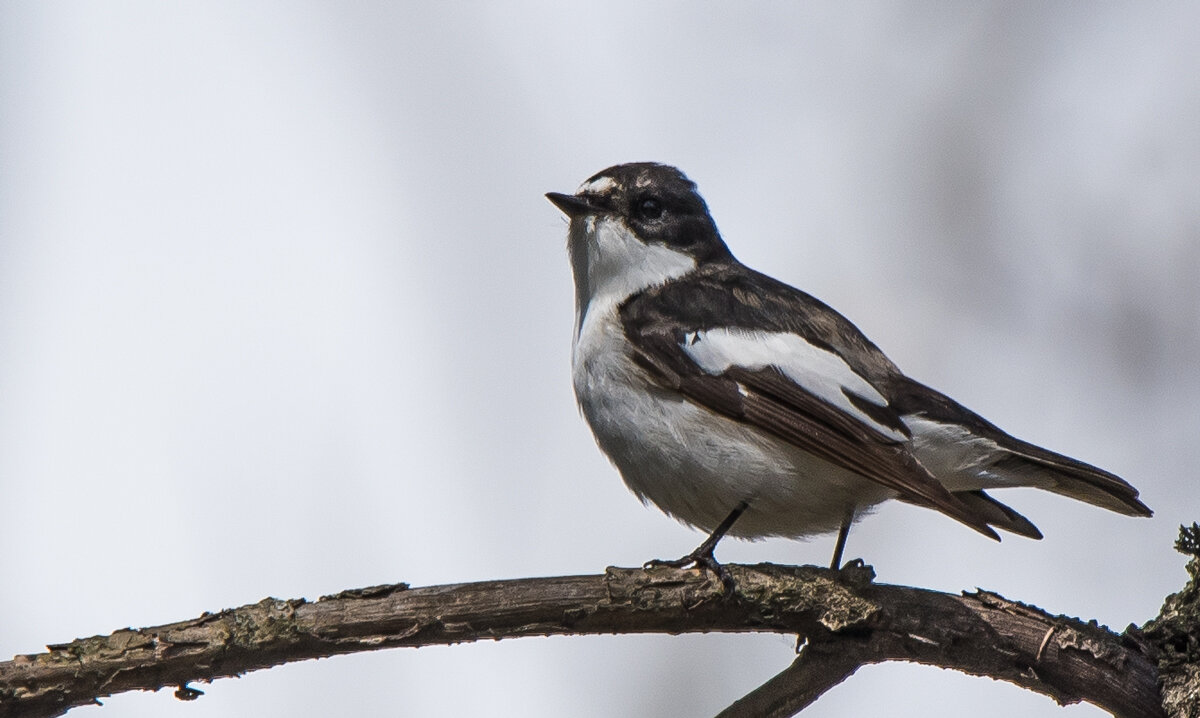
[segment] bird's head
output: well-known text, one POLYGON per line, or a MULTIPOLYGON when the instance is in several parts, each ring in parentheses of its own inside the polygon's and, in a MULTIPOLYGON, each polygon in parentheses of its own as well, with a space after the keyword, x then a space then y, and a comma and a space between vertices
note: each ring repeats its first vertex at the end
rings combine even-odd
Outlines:
POLYGON ((613 166, 592 176, 573 195, 551 192, 545 196, 570 218, 568 245, 576 284, 578 308, 583 309, 597 296, 603 295, 619 301, 636 292, 686 274, 706 262, 732 259, 694 183, 675 167, 655 163, 632 163, 613 166))

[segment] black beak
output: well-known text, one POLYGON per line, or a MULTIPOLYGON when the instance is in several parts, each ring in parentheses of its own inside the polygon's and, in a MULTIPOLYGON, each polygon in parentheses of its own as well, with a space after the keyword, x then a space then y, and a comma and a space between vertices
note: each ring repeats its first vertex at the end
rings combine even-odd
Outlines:
POLYGON ((584 198, 578 196, 554 192, 549 192, 544 196, 565 214, 572 219, 596 212, 598 209, 593 206, 584 198))

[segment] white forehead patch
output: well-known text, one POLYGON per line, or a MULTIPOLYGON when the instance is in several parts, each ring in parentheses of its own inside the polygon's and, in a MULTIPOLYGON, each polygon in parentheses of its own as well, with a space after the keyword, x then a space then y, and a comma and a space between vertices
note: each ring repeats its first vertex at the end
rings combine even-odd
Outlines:
POLYGON ((602 194, 616 186, 615 180, 608 176, 602 176, 593 180, 586 182, 579 187, 577 194, 602 194))

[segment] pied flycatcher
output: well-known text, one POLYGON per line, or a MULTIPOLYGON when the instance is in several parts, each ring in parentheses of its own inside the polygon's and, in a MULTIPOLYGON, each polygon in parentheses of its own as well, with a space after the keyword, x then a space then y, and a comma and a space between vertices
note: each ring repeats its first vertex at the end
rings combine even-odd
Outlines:
POLYGON ((1127 515, 1151 516, 1134 487, 1109 472, 1014 438, 946 396, 907 377, 848 320, 812 296, 740 264, 729 252, 694 184, 676 168, 651 162, 613 166, 589 178, 575 194, 547 193, 547 198, 569 217, 568 248, 575 286, 576 309, 572 357, 574 390, 582 412, 600 446, 634 493, 682 522, 709 532, 709 538, 688 556, 661 564, 706 566, 731 583, 712 553, 721 536, 796 538, 840 529, 832 566, 839 567, 849 525, 866 509, 892 498, 937 510, 998 541, 994 528, 1037 539, 1042 535, 1029 520, 984 492, 1013 485, 1040 488, 1127 515))

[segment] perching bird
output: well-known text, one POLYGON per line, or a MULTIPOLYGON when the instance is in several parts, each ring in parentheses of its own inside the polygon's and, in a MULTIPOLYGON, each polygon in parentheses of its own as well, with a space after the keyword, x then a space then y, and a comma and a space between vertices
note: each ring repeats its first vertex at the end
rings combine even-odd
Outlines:
POLYGON ((1041 488, 1126 515, 1151 516, 1134 487, 1111 473, 1012 437, 948 397, 902 374, 898 368, 846 318, 810 295, 740 264, 729 252, 694 184, 676 168, 650 162, 614 166, 589 178, 574 195, 548 193, 546 197, 569 217, 568 248, 576 292, 573 380, 577 401, 598 443, 636 495, 684 523, 712 534, 692 554, 666 564, 707 566, 730 583, 712 552, 722 536, 798 538, 840 529, 832 564, 838 568, 850 523, 867 508, 893 498, 937 510, 996 540, 994 528, 1037 539, 1042 535, 1031 522, 984 491, 1017 486, 1041 488))

